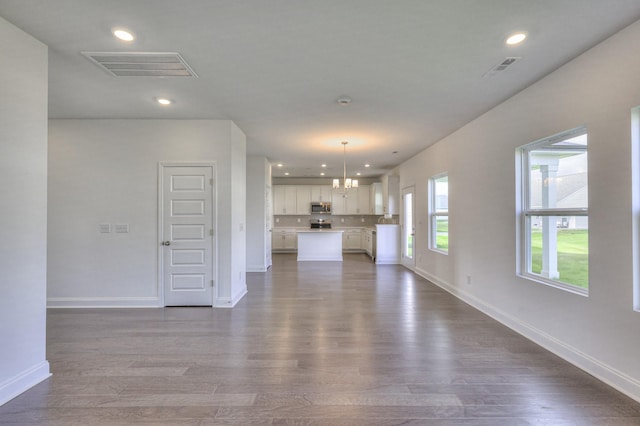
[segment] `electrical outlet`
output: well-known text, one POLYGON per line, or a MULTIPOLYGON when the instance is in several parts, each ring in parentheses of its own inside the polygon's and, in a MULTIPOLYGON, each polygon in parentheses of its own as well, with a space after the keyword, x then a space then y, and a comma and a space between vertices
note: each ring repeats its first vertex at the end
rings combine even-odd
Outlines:
POLYGON ((297 218, 297 223, 300 223, 301 221, 301 219, 299 218, 297 218))
POLYGON ((364 223, 365 222, 365 218, 361 218, 361 222, 364 223))
POLYGON ((341 223, 344 223, 344 218, 341 218, 341 223))
POLYGON ((279 217, 278 219, 277 217, 275 220, 276 223, 279 223, 280 221, 279 217))

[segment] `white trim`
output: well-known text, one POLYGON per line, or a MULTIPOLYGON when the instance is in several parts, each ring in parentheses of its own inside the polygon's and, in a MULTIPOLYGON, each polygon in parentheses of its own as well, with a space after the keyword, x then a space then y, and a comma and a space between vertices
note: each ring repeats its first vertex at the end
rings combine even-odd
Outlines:
POLYGON ((609 365, 550 335, 545 332, 522 321, 479 299, 467 292, 421 269, 417 268, 414 272, 485 314, 547 350, 586 372, 640 403, 640 381, 633 378, 609 365))
POLYGON ((430 250, 441 254, 448 255, 449 251, 449 244, 446 251, 437 247, 437 217, 449 217, 449 209, 447 204, 447 212, 436 212, 436 180, 447 177, 447 188, 449 181, 449 172, 441 172, 430 177, 428 183, 428 248, 430 250))
POLYGON ((401 221, 400 235, 401 243, 401 264, 411 270, 415 270, 416 264, 417 241, 416 234, 416 193, 415 184, 406 187, 401 189, 401 203, 402 207, 401 211, 402 213, 400 217, 401 221), (405 210, 405 196, 410 193, 412 197, 411 205, 412 209, 411 214, 412 218, 413 250, 412 257, 408 257, 404 250, 406 242, 405 239, 407 231, 405 224, 406 213, 405 210))
POLYGON ((560 151, 574 150, 588 153, 588 144, 583 146, 552 146, 556 143, 582 135, 589 137, 586 125, 582 125, 575 128, 555 134, 521 146, 516 149, 516 209, 516 274, 520 277, 528 280, 582 296, 589 297, 589 280, 587 276, 587 288, 559 280, 553 280, 531 272, 531 237, 532 233, 531 224, 531 217, 536 216, 550 217, 557 216, 583 216, 588 218, 588 208, 534 208, 530 207, 531 197, 531 184, 530 179, 531 171, 530 152, 537 150, 560 151))
POLYGON ((163 307, 162 301, 158 296, 152 297, 66 297, 55 297, 47 299, 47 308, 154 308, 163 307))
POLYGON ((26 391, 50 377, 51 375, 48 361, 45 360, 18 374, 0 383, 0 407, 4 404, 26 391))
POLYGON ((246 272, 265 272, 269 269, 263 265, 248 265, 246 268, 246 272))
POLYGON ((632 277, 633 287, 633 309, 640 313, 640 106, 631 109, 631 166, 632 188, 631 200, 632 204, 632 263, 633 273, 632 277))
POLYGON ((248 292, 246 287, 240 290, 234 297, 230 298, 227 297, 223 298, 216 298, 213 307, 218 308, 233 308, 248 292))

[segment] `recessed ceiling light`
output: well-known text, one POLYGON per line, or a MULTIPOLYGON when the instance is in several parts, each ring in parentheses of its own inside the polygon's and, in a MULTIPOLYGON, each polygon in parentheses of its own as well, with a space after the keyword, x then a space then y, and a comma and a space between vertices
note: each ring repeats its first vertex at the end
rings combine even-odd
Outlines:
POLYGON ((343 105, 341 106, 346 106, 350 104, 352 100, 349 96, 345 95, 341 95, 337 100, 338 104, 343 105))
POLYGON ((515 33, 507 38, 506 43, 506 44, 510 45, 514 45, 518 44, 522 42, 526 39, 527 35, 524 33, 515 33))
POLYGON ((370 168, 370 164, 365 164, 364 167, 368 168, 369 166, 370 168))
POLYGON ((362 174, 359 172, 357 172, 356 175, 359 176, 362 174))
POLYGON ((321 167, 326 168, 327 166, 327 164, 321 164, 321 167))
POLYGON ((129 42, 133 41, 136 37, 130 31, 120 28, 116 28, 112 30, 113 35, 122 41, 129 42))
POLYGON ((280 168, 284 166, 283 165, 282 163, 278 163, 277 166, 278 167, 280 168))
POLYGON ((285 172, 284 175, 287 176, 289 175, 289 172, 285 172))
POLYGON ((160 105, 167 106, 172 104, 173 102, 172 100, 165 98, 157 98, 156 100, 160 105))
POLYGON ((320 175, 323 176, 326 174, 323 172, 321 172, 320 175))

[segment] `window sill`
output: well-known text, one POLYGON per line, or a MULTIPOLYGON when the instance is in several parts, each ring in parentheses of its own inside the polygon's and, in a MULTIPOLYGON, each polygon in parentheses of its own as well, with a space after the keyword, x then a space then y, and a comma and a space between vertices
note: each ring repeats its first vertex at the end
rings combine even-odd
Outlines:
POLYGON ((552 280, 549 280, 537 275, 531 274, 524 274, 520 273, 516 275, 521 278, 551 287, 585 297, 589 297, 589 293, 588 288, 584 288, 561 282, 552 280))

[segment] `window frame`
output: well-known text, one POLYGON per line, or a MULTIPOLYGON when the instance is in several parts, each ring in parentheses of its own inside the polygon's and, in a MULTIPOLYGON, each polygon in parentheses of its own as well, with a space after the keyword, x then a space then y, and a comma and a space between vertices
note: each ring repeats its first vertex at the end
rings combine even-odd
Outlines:
MULTIPOLYGON (((516 211, 518 228, 516 234, 519 240, 517 254, 517 275, 526 279, 587 297, 589 293, 589 284, 584 288, 574 284, 553 279, 531 272, 531 218, 535 216, 546 217, 572 216, 589 217, 588 206, 584 208, 533 208, 529 205, 531 200, 530 193, 530 152, 543 148, 567 151, 575 150, 588 153, 588 143, 584 146, 559 146, 555 148, 548 148, 556 143, 569 139, 584 135, 588 137, 587 126, 582 126, 520 146, 517 150, 518 163, 516 176, 520 182, 519 191, 516 197, 517 202, 516 211)), ((587 182, 589 171, 587 166, 587 182)))
POLYGON ((443 172, 432 176, 429 180, 429 249, 442 254, 448 255, 449 253, 450 239, 446 250, 437 247, 437 220, 441 217, 446 217, 448 222, 449 213, 448 200, 447 198, 447 212, 438 212, 436 208, 437 204, 436 199, 437 195, 436 186, 436 182, 444 177, 447 177, 447 187, 448 189, 449 177, 448 172, 443 172))

